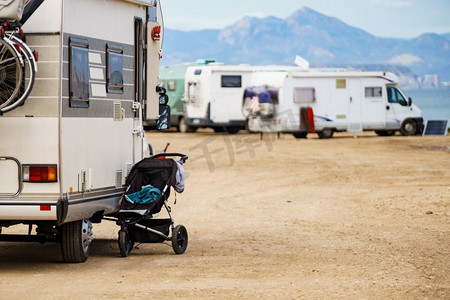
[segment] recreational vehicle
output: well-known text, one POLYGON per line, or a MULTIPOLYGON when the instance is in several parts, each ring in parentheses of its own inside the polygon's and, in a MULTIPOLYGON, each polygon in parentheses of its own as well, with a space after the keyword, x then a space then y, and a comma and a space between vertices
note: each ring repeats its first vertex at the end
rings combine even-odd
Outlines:
POLYGON ((243 115, 241 105, 243 91, 245 87, 250 85, 253 71, 256 67, 245 65, 225 65, 216 63, 212 63, 204 66, 191 66, 187 68, 185 78, 185 88, 183 101, 185 102, 185 117, 183 120, 183 131, 194 131, 198 128, 213 128, 215 132, 219 132, 226 131, 230 133, 237 133, 240 129, 245 129, 246 123, 246 119, 243 115))
MULTIPOLYGON (((201 59, 196 62, 179 64, 180 65, 167 66, 163 67, 160 71, 160 75, 162 86, 166 89, 169 100, 168 104, 171 109, 171 117, 170 121, 172 126, 176 126, 178 131, 186 131, 184 120, 184 104, 183 100, 185 88, 185 79, 186 71, 189 66, 201 66, 216 62, 213 60, 207 60, 201 59)), ((155 125, 150 122, 146 121, 145 120, 144 125, 155 125)))
POLYGON ((411 102, 397 86, 398 78, 390 72, 372 72, 337 70, 302 69, 298 68, 284 71, 263 71, 254 73, 251 86, 245 91, 242 104, 247 117, 249 130, 259 132, 291 132, 297 137, 306 137, 307 132, 316 132, 320 138, 331 138, 335 132, 348 131, 367 131, 372 130, 381 135, 391 135, 398 131, 405 135, 413 135, 421 133, 423 129, 423 120, 420 109, 411 102), (272 108, 268 114, 261 110, 268 106, 272 108))
POLYGON ((125 177, 132 165, 143 157, 144 134, 141 120, 158 118, 160 93, 158 77, 162 29, 159 22, 161 15, 159 0, 12 0, 0 9, 1 28, 0 85, 0 241, 55 241, 61 243, 62 256, 65 262, 82 262, 87 259, 92 238, 92 223, 101 221, 103 216, 117 211, 119 200, 124 192, 125 177), (29 225, 28 234, 22 235, 1 233, 1 229, 20 224, 29 225), (13 15, 7 5, 16 5, 13 15))

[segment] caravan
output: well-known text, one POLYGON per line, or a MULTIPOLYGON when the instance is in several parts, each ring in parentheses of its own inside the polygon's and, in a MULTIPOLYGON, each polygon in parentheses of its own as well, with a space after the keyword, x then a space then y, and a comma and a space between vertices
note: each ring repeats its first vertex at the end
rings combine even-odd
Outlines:
POLYGON ((185 116, 182 127, 184 131, 194 131, 198 128, 213 128, 215 132, 219 132, 226 131, 230 133, 237 133, 240 129, 245 129, 247 119, 243 116, 241 107, 242 95, 245 87, 250 85, 253 71, 255 70, 255 66, 243 65, 226 65, 215 63, 211 63, 203 66, 191 66, 187 68, 185 76, 184 103, 185 101, 185 116))
MULTIPOLYGON (((191 66, 201 66, 216 62, 213 60, 208 60, 200 59, 195 62, 163 67, 160 71, 160 76, 162 85, 166 90, 169 100, 168 104, 171 110, 171 117, 170 122, 172 126, 176 126, 178 131, 186 132, 184 117, 184 102, 183 102, 185 87, 185 77, 187 68, 191 66)), ((150 122, 144 121, 144 125, 152 125, 150 122)))
POLYGON ((411 135, 420 134, 423 129, 423 120, 420 109, 411 102, 397 86, 398 78, 390 72, 373 72, 298 68, 284 71, 263 71, 254 73, 251 84, 246 91, 243 98, 243 108, 248 118, 248 126, 250 131, 263 132, 291 132, 297 137, 306 137, 307 132, 316 132, 320 138, 331 138, 335 132, 350 131, 356 132, 373 130, 380 135, 391 135, 398 131, 405 135, 411 135), (270 105, 273 113, 269 115, 260 110, 270 105), (270 94, 269 101, 260 101, 268 97, 260 97, 261 92, 263 96, 270 94))
POLYGON ((125 178, 132 165, 143 158, 145 137, 141 120, 158 118, 159 65, 162 29, 159 23, 161 15, 159 1, 153 0, 14 0, 7 4, 25 8, 14 16, 6 6, 0 8, 2 23, 0 43, 1 50, 0 69, 0 241, 60 241, 63 258, 66 262, 82 262, 87 259, 92 238, 92 222, 100 222, 103 216, 115 212, 124 189, 125 178), (2 228, 24 223, 30 227, 27 235, 1 233, 2 228))

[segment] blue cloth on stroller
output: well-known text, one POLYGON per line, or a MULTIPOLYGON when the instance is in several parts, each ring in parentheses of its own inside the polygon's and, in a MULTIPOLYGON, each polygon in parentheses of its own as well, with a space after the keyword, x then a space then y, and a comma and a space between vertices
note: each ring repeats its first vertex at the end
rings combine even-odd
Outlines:
POLYGON ((140 191, 130 194, 125 196, 126 201, 136 204, 143 204, 155 202, 161 193, 160 189, 156 188, 151 185, 144 185, 140 191))

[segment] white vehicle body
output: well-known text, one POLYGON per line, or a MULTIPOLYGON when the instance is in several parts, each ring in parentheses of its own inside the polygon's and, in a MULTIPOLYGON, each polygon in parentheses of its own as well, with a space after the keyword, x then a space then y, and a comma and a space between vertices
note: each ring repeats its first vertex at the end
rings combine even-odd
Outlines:
POLYGON ((155 89, 158 84, 160 40, 152 38, 152 28, 160 26, 157 22, 159 14, 153 0, 44 0, 23 26, 29 48, 39 51, 38 69, 33 89, 23 105, 0 115, 0 228, 17 224, 35 224, 42 229, 87 219, 100 220, 103 215, 115 212, 124 189, 125 177, 131 166, 143 157, 143 144, 142 113, 147 119, 158 118, 158 94, 155 89), (47 169, 50 174, 42 175, 47 169))
POLYGON ((333 136, 333 132, 346 131, 360 131, 373 130, 382 135, 388 135, 398 130, 405 134, 414 134, 421 133, 423 126, 423 121, 420 109, 409 101, 397 87, 398 79, 394 74, 387 72, 371 72, 336 70, 304 69, 293 69, 285 71, 267 71, 255 72, 252 79, 252 86, 260 87, 265 86, 278 95, 273 104, 275 112, 273 118, 265 119, 261 118, 256 115, 249 115, 249 127, 250 131, 289 132, 297 133, 301 132, 301 119, 300 112, 301 108, 312 108, 314 116, 314 127, 319 136, 325 138, 333 136))
POLYGON ((242 97, 243 91, 246 86, 250 85, 253 71, 257 68, 253 66, 243 65, 227 65, 212 63, 202 66, 192 66, 187 68, 185 78, 185 89, 183 101, 185 102, 185 123, 189 129, 195 129, 201 127, 210 127, 219 130, 225 129, 231 133, 235 133, 240 129, 244 129, 246 124, 246 119, 242 113, 242 97))

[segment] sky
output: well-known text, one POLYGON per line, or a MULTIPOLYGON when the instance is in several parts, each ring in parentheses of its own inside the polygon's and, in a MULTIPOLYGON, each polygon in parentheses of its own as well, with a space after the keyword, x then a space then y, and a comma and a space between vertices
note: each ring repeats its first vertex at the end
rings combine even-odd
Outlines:
POLYGON ((229 0, 225 1, 209 0, 161 0, 161 6, 163 10, 165 27, 171 29, 176 29, 186 31, 206 29, 221 29, 232 24, 247 15, 258 17, 276 16, 284 19, 302 7, 308 7, 328 16, 336 17, 347 24, 364 30, 378 37, 413 38, 425 33, 450 33, 450 0, 280 0, 276 1, 264 0, 229 0))

